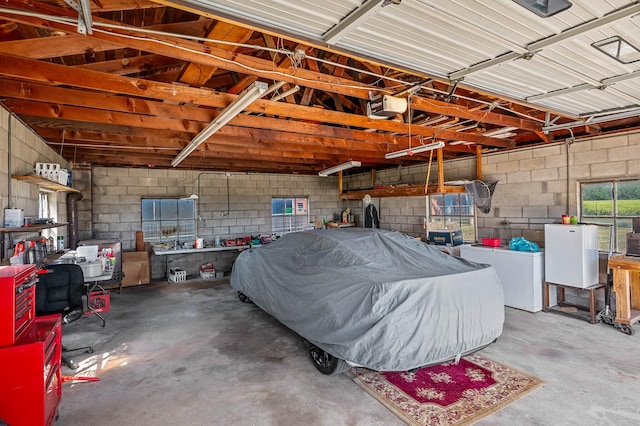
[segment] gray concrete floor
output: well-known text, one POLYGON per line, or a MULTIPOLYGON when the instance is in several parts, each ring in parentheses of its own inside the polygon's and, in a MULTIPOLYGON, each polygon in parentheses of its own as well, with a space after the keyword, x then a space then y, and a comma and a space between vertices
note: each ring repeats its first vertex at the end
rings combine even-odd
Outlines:
MULTIPOLYGON (((123 289, 122 294, 113 291, 105 329, 95 317, 87 317, 63 327, 63 342, 68 348, 90 343, 96 351, 92 354, 77 354, 72 358, 81 365, 76 372, 63 368, 63 374, 98 375, 100 382, 64 383, 58 426, 84 424, 107 425, 400 425, 404 423, 345 376, 325 376, 317 372, 308 358, 302 340, 254 305, 241 303, 226 279, 212 281, 193 280, 181 283, 156 282, 150 285, 123 289)), ((640 425, 640 334, 628 336, 605 324, 591 325, 584 321, 551 313, 532 313, 506 308, 505 331, 498 341, 481 352, 484 356, 541 378, 546 385, 494 414, 480 421, 477 425, 640 425)))

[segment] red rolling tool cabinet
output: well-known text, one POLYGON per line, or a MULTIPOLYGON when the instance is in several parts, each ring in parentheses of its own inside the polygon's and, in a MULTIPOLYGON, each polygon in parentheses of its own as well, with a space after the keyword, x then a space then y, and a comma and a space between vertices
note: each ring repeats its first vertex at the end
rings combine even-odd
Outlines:
POLYGON ((0 266, 0 420, 12 426, 29 425, 51 425, 56 419, 61 396, 61 315, 35 317, 35 290, 36 276, 35 265, 0 266))

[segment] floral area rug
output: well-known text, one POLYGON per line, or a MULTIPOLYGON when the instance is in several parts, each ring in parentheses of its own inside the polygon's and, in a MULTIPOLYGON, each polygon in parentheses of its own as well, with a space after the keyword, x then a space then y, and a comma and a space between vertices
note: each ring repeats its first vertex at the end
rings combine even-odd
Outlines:
POLYGON ((540 379, 475 354, 461 359, 458 364, 451 362, 429 367, 421 368, 412 372, 377 372, 361 368, 353 368, 347 373, 363 388, 393 412, 410 425, 453 425, 457 426, 470 425, 514 402, 544 384, 540 379))

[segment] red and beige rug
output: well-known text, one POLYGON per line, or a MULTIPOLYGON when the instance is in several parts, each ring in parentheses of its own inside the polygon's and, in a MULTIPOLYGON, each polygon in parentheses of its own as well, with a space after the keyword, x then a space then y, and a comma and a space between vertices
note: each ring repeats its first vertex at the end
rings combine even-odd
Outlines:
POLYGON ((470 425, 516 401, 544 384, 540 379, 475 354, 461 359, 457 365, 452 362, 419 369, 414 372, 381 373, 361 368, 351 368, 348 373, 359 385, 407 423, 411 425, 422 425, 455 426, 470 425))

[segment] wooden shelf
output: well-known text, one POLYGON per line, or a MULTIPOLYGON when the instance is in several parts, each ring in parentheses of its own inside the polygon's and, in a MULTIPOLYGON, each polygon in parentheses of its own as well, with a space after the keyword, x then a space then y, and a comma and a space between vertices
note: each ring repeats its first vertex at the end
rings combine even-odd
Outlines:
POLYGON ((15 233, 29 233, 38 232, 45 229, 55 228, 68 225, 68 223, 64 223, 44 224, 36 224, 31 226, 21 227, 14 227, 0 228, 0 232, 15 233))
POLYGON ((21 176, 13 175, 12 179, 18 180, 32 184, 40 187, 40 188, 52 191, 56 191, 71 192, 80 193, 80 191, 75 189, 43 178, 39 176, 31 175, 25 176, 21 176))
MULTIPOLYGON (((391 197, 424 196, 425 194, 425 186, 422 184, 408 184, 399 186, 384 188, 376 188, 365 190, 347 191, 340 194, 340 198, 343 200, 361 200, 368 193, 372 198, 391 197)), ((465 192, 464 186, 460 185, 454 186, 444 186, 444 193, 461 193, 465 192)), ((429 185, 428 189, 428 193, 434 193, 439 192, 437 186, 439 185, 429 185)))

